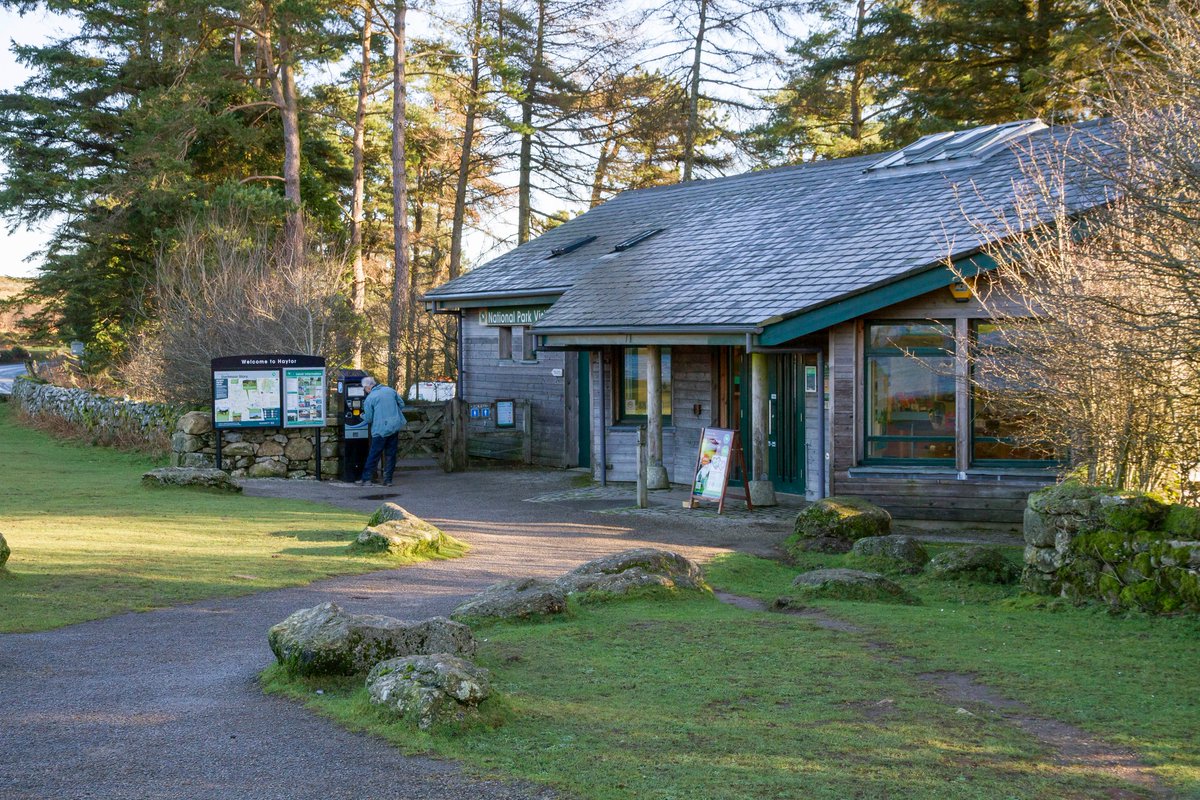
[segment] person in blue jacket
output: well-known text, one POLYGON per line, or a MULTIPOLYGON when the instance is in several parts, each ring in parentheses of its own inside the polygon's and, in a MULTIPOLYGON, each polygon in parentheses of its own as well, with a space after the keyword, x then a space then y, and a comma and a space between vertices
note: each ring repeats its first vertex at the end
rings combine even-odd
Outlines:
POLYGON ((383 474, 383 485, 388 486, 392 485, 396 459, 399 431, 408 423, 402 411, 405 404, 403 398, 393 389, 385 385, 379 385, 375 379, 369 376, 363 379, 362 385, 367 394, 363 407, 363 420, 370 428, 370 448, 358 486, 370 483, 381 457, 384 457, 383 474))

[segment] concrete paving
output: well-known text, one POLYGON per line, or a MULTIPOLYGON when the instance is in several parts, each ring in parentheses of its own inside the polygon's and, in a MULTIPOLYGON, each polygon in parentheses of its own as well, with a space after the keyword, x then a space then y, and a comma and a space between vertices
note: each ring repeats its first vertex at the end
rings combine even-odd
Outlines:
POLYGON ((528 498, 572 489, 572 473, 544 470, 496 470, 449 475, 436 471, 399 471, 395 488, 306 481, 247 481, 247 494, 314 499, 366 513, 390 498, 473 546, 469 557, 316 583, 309 586, 116 617, 42 633, 0 635, 0 797, 4 800, 71 800, 75 798, 245 798, 249 800, 419 800, 423 798, 539 798, 555 796, 539 786, 471 779, 456 764, 403 756, 380 740, 348 732, 287 700, 261 694, 255 676, 272 661, 264 633, 294 610, 333 600, 352 611, 416 618, 448 613, 459 601, 498 579, 530 575, 555 575, 599 555, 639 546, 668 547, 702 560, 734 548, 768 554, 788 530, 777 519, 745 520, 735 525, 708 517, 596 514, 632 504, 632 497, 611 496, 566 503, 527 502, 528 498))

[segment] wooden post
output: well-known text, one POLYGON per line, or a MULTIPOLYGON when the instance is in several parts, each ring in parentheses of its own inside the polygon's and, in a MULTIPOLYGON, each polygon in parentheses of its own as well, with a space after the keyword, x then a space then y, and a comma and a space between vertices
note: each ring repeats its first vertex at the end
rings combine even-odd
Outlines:
POLYGON ((648 464, 646 468, 648 488, 658 490, 670 488, 667 472, 663 464, 662 399, 662 350, 659 345, 647 346, 647 454, 648 464))
POLYGON ((965 478, 965 471, 969 468, 971 456, 970 449, 971 434, 970 430, 971 420, 968 411, 970 407, 970 367, 968 359, 969 327, 969 319, 960 318, 955 321, 955 423, 954 434, 956 438, 955 459, 960 478, 965 478))
POLYGON ((523 410, 522 415, 522 450, 523 460, 526 465, 531 465, 533 461, 532 411, 531 410, 531 402, 528 400, 524 400, 519 402, 523 410))
POLYGON ((647 461, 648 456, 647 443, 648 435, 646 426, 639 426, 637 432, 637 508, 648 508, 647 461))
POLYGON ((315 478, 318 482, 322 480, 321 439, 321 427, 315 427, 315 469, 316 473, 315 478))
POLYGON ((776 506, 777 502, 773 485, 769 479, 769 455, 770 409, 768 371, 768 355, 756 352, 751 354, 751 412, 752 446, 751 473, 747 484, 754 504, 761 506, 776 506))
POLYGON ((445 407, 443 425, 443 469, 447 472, 456 472, 465 471, 468 466, 467 443, 467 404, 460 396, 447 401, 445 407))

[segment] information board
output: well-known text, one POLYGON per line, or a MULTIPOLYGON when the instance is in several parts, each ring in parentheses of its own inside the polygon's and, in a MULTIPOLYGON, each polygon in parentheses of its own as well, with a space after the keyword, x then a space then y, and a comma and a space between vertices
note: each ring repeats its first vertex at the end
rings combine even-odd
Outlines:
POLYGON ((497 400, 495 403, 496 412, 495 423, 497 428, 511 428, 515 427, 515 400, 497 400))
POLYGON ((216 370, 213 374, 214 408, 213 415, 214 427, 221 428, 252 427, 281 427, 281 404, 279 371, 275 370, 216 370))
POLYGON ((323 367, 283 368, 284 404, 284 428, 312 427, 320 427, 325 424, 326 414, 326 373, 323 367))
POLYGON ((250 428, 316 427, 324 424, 326 409, 325 359, 317 356, 280 354, 217 357, 211 361, 213 396, 212 415, 215 429, 250 428))

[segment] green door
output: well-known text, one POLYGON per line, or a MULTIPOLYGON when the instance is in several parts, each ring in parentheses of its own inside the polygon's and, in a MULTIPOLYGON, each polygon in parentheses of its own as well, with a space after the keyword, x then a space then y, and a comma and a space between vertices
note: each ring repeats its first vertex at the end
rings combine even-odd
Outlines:
POLYGON ((578 373, 577 377, 578 395, 577 409, 578 421, 578 467, 591 468, 592 444, 591 440, 590 387, 590 360, 588 351, 579 351, 578 356, 578 373))
POLYGON ((769 476, 777 491, 803 495, 806 489, 805 480, 804 369, 802 355, 794 353, 772 354, 769 359, 768 389, 770 401, 770 416, 768 433, 769 455, 769 476))

